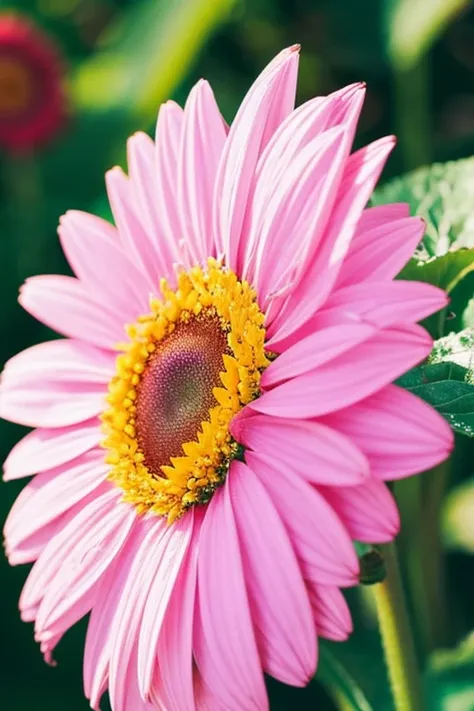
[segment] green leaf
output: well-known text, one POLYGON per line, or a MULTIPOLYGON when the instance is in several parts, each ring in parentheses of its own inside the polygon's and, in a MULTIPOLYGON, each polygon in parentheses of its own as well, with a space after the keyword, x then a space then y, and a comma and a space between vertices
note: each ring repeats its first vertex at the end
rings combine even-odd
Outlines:
POLYGON ((454 488, 447 497, 444 503, 441 522, 441 531, 444 544, 451 549, 459 549, 474 554, 474 480, 471 479, 454 488))
POLYGON ((447 328, 462 327, 465 312, 472 297, 472 288, 474 284, 474 214, 471 207, 474 202, 474 157, 444 164, 435 164, 427 168, 423 168, 391 181, 375 192, 372 204, 383 204, 395 202, 409 202, 411 213, 422 216, 426 222, 426 232, 414 257, 401 272, 400 278, 429 282, 447 291, 452 299, 448 309, 428 319, 424 324, 436 339, 446 334, 447 328), (452 320, 447 319, 448 313, 452 320))
POLYGON ((102 40, 102 49, 80 66, 73 82, 73 93, 80 107, 96 111, 105 111, 126 107, 133 124, 146 129, 154 118, 159 104, 168 98, 187 74, 190 67, 213 29, 227 18, 236 0, 149 0, 139 5, 131 5, 127 12, 121 14, 102 40))
POLYGON ((474 438, 474 386, 469 380, 469 371, 456 363, 448 362, 429 363, 414 369, 397 381, 401 386, 417 395, 430 404, 446 418, 456 432, 474 438))
POLYGON ((447 25, 465 8, 470 4, 469 0, 386 0, 387 9, 388 51, 392 62, 397 68, 407 69, 414 65, 430 48, 434 42, 444 31, 447 25))
POLYGON ((450 251, 465 248, 474 248, 474 213, 472 209, 474 198, 474 157, 456 161, 434 164, 428 167, 424 167, 388 182, 374 192, 373 204, 383 204, 401 201, 409 203, 412 213, 422 216, 427 224, 426 232, 417 255, 419 261, 425 261, 431 257, 439 257, 450 251))
POLYGON ((426 674, 425 683, 429 711, 471 711, 474 707, 474 637, 472 633, 455 649, 437 651, 431 658, 429 668, 426 674))
POLYGON ((375 711, 369 703, 366 697, 354 679, 347 670, 336 658, 329 650, 327 644, 321 642, 317 674, 316 677, 336 700, 344 703, 343 708, 352 711, 375 711))

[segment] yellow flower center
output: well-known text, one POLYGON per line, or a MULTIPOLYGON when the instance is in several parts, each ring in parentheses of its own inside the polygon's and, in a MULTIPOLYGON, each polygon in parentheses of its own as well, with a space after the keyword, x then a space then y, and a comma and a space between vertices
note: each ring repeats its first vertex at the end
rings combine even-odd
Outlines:
POLYGON ((0 56, 0 113, 6 115, 15 115, 27 109, 32 102, 34 91, 31 74, 28 67, 22 62, 14 57, 6 56, 0 56))
POLYGON ((258 396, 261 373, 269 363, 271 355, 265 351, 264 317, 258 306, 254 289, 244 281, 239 281, 234 273, 210 258, 205 271, 199 267, 179 274, 177 290, 170 289, 165 279, 160 283, 163 299, 151 298, 151 312, 126 329, 131 340, 119 347, 123 352, 117 358, 117 371, 109 386, 108 400, 110 407, 102 416, 108 462, 112 467, 109 478, 124 490, 124 501, 132 502, 140 512, 150 511, 174 521, 193 505, 207 503, 216 489, 224 482, 232 460, 241 454, 241 447, 231 436, 229 426, 234 415, 245 405, 258 396))

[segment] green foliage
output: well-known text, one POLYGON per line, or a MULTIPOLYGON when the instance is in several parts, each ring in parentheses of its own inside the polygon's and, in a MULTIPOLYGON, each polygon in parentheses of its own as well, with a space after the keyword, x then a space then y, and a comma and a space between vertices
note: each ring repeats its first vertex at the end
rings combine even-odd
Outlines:
POLYGON ((442 34, 446 27, 461 11, 469 5, 469 0, 386 0, 386 24, 388 32, 388 51, 394 65, 403 69, 407 69, 416 63, 423 54, 427 52, 438 36, 442 34))
POLYGON ((412 214, 420 215, 426 220, 426 232, 415 256, 401 272, 400 278, 430 282, 447 291, 451 298, 449 309, 429 319, 426 324, 434 337, 439 338, 460 326, 464 320, 464 315, 474 292, 474 214, 471 207, 474 202, 474 158, 435 165, 423 168, 391 181, 376 191, 373 197, 373 204, 382 204, 400 201, 409 203, 412 214))
POLYGON ((329 645, 323 642, 320 646, 320 654, 317 674, 316 678, 333 694, 336 700, 341 700, 344 704, 344 710, 351 711, 374 711, 374 709, 369 703, 366 697, 354 679, 331 651, 329 645))
POLYGON ((474 437, 474 386, 469 380, 469 371, 453 362, 439 362, 420 366, 398 380, 399 384, 428 402, 446 418, 455 431, 470 437, 474 437))
POLYGON ((470 634, 457 648, 438 651, 432 656, 426 678, 426 687, 429 704, 429 711, 471 711, 474 707, 474 635, 470 634))

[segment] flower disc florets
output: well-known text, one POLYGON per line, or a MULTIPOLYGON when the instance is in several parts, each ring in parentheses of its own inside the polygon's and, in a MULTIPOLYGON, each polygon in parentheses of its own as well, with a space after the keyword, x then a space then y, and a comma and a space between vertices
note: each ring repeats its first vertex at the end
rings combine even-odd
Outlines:
POLYGON ((136 505, 140 512, 151 511, 167 518, 171 522, 180 516, 192 505, 209 501, 213 493, 224 481, 231 462, 242 450, 229 431, 230 421, 242 407, 258 396, 261 374, 270 361, 264 347, 265 334, 264 317, 258 306, 254 289, 244 281, 239 281, 234 273, 210 259, 205 270, 198 267, 178 275, 177 290, 172 290, 164 279, 161 284, 162 299, 151 298, 150 312, 126 329, 131 341, 120 346, 123 353, 117 357, 117 371, 109 386, 108 401, 111 407, 103 414, 103 424, 106 435, 107 460, 112 466, 110 478, 125 491, 124 499, 136 505))

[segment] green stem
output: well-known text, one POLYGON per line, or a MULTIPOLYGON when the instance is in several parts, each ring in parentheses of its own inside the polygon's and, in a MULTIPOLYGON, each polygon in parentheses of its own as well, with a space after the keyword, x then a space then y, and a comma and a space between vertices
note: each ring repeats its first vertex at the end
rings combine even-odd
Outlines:
POLYGON ((430 56, 425 56, 415 65, 408 69, 394 68, 396 132, 403 161, 403 171, 409 171, 423 165, 431 164, 431 148, 430 89, 430 56))
POLYGON ((394 703, 396 711, 424 711, 425 707, 412 634, 406 606, 396 552, 394 545, 387 545, 383 549, 387 575, 385 580, 371 587, 374 595, 382 640, 394 703))

